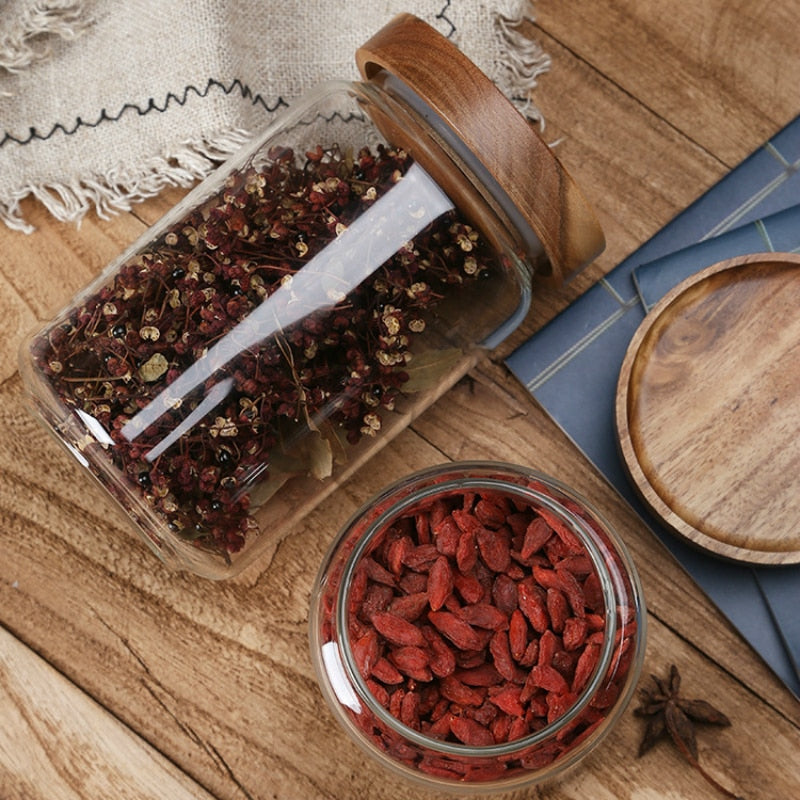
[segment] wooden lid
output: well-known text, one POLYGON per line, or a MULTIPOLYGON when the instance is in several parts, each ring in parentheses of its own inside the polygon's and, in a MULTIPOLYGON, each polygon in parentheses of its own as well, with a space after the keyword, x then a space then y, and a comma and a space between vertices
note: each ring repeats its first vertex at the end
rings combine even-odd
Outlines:
POLYGON ((796 310, 800 292, 800 254, 766 253, 733 258, 710 266, 676 286, 649 313, 633 337, 621 368, 616 400, 616 422, 623 461, 643 500, 668 526, 694 544, 727 559, 760 564, 800 564, 800 408, 800 316, 796 310))
MULTIPOLYGON (((397 78, 430 107, 471 153, 490 177, 503 199, 512 203, 512 213, 503 215, 517 225, 529 226, 543 249, 548 263, 538 272, 560 283, 572 277, 598 255, 605 246, 604 236, 593 211, 576 185, 534 129, 494 84, 452 43, 426 23, 410 14, 402 14, 395 18, 357 50, 356 59, 362 75, 368 83, 385 72, 397 78)), ((432 166, 420 159, 427 170, 432 166)), ((452 187, 442 184, 447 192, 452 187)))

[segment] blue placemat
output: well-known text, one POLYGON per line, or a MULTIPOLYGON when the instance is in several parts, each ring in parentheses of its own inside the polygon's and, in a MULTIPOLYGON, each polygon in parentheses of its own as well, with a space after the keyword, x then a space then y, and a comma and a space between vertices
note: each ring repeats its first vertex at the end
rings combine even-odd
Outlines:
POLYGON ((694 548, 666 530, 641 504, 628 480, 618 452, 614 423, 614 407, 617 378, 628 344, 649 309, 660 296, 689 275, 721 259, 739 254, 775 250, 800 250, 800 121, 798 117, 534 336, 512 353, 506 363, 542 406, 639 514, 685 569, 795 695, 800 697, 800 675, 792 651, 800 658, 799 626, 793 621, 800 598, 800 567, 762 568, 723 561, 694 548))

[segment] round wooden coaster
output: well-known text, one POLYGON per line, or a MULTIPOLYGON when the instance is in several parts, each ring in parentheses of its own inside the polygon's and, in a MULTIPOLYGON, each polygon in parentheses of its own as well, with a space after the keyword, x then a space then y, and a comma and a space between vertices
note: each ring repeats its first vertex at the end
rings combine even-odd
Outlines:
POLYGON ((739 561, 764 564, 800 563, 800 254, 766 253, 725 260, 699 272, 670 291, 647 316, 632 339, 621 368, 616 397, 616 425, 622 456, 631 479, 646 503, 669 527, 695 544, 718 555, 739 561))

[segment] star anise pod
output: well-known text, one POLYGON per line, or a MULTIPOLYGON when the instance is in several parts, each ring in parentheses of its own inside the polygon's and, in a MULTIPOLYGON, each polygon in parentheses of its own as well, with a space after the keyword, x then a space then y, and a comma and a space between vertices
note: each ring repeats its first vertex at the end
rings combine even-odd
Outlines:
POLYGON ((721 785, 700 766, 694 723, 701 723, 728 727, 731 723, 727 716, 703 699, 686 699, 680 695, 681 677, 677 667, 671 664, 668 679, 663 679, 651 674, 652 688, 644 688, 640 690, 641 703, 633 712, 648 719, 638 754, 639 758, 653 747, 660 738, 667 734, 684 757, 712 785, 724 796, 736 800, 744 800, 721 785))

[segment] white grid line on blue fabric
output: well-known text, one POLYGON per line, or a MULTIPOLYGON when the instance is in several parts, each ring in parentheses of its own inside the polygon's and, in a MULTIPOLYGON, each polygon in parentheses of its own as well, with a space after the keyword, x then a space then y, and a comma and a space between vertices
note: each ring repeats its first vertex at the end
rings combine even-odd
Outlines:
POLYGON ((621 303, 620 308, 596 326, 567 349, 555 360, 542 370, 525 384, 529 392, 533 393, 555 376, 558 372, 568 364, 588 346, 594 342, 608 330, 630 310, 640 305, 640 300, 636 297, 625 303, 621 303))
POLYGON ((784 159, 774 147, 765 145, 765 149, 779 161, 784 167, 784 171, 769 182, 705 234, 699 241, 705 241, 737 226, 743 217, 762 202, 766 197, 778 188, 796 173, 800 168, 800 160, 791 165, 784 159))
POLYGON ((775 252, 775 249, 770 237, 769 233, 765 225, 762 220, 757 220, 755 223, 755 227, 758 233, 764 241, 767 247, 770 252, 775 252))

